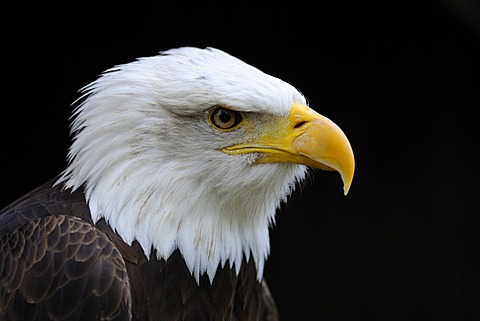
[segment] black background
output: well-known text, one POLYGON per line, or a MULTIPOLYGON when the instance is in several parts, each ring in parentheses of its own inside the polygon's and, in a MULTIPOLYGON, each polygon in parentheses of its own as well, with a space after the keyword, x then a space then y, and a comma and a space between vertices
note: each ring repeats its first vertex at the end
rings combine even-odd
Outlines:
POLYGON ((338 173, 315 172, 313 179, 292 195, 290 202, 279 210, 276 226, 271 230, 272 248, 265 273, 284 320, 480 320, 479 200, 478 125, 480 54, 480 2, 473 0, 430 1, 327 2, 306 4, 298 1, 272 4, 225 3, 223 7, 190 3, 120 4, 104 9, 84 3, 69 3, 65 6, 25 5, 1 9, 1 89, 2 123, 0 127, 2 207, 62 170, 69 144, 68 123, 72 103, 78 96, 78 89, 92 81, 105 69, 177 46, 217 47, 299 88, 314 109, 335 121, 349 137, 356 156, 356 173, 350 193, 345 198, 338 173))

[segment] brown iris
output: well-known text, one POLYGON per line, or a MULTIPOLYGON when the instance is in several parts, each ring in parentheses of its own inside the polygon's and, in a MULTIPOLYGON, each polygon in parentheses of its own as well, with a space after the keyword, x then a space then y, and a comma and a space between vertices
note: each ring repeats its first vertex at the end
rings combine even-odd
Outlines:
POLYGON ((239 112, 220 106, 216 106, 218 107, 213 108, 210 114, 209 120, 212 125, 216 128, 222 130, 227 130, 232 129, 238 125, 242 120, 242 116, 239 112))

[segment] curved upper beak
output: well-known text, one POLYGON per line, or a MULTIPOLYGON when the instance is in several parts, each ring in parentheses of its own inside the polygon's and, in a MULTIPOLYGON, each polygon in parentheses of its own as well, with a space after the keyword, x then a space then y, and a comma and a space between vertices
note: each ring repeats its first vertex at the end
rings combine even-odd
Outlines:
POLYGON ((345 134, 335 123, 305 105, 294 104, 287 118, 274 123, 266 129, 259 139, 247 144, 236 145, 224 148, 224 152, 231 154, 239 154, 255 152, 260 153, 264 156, 257 159, 256 163, 287 162, 302 164, 326 170, 334 170, 339 172, 344 184, 344 195, 348 193, 353 179, 355 166, 354 155, 350 144, 345 134))

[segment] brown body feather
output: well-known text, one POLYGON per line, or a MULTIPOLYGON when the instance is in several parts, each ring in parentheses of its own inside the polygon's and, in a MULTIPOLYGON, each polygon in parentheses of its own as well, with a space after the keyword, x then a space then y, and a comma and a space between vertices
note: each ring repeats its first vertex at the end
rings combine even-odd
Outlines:
POLYGON ((244 261, 238 275, 228 265, 219 268, 212 283, 205 275, 201 276, 199 284, 194 281, 178 249, 166 260, 157 260, 155 252, 147 259, 138 243, 126 244, 108 225, 103 219, 93 224, 83 193, 79 190, 72 192, 53 187, 53 179, 0 211, 0 320, 167 320, 171 321, 182 320, 278 320, 278 312, 265 281, 257 282, 255 263, 244 261))

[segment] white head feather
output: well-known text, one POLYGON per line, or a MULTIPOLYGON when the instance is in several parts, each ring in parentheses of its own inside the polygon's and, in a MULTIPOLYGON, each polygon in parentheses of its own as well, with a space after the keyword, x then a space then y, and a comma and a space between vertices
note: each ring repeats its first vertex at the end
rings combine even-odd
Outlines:
POLYGON ((269 253, 269 227, 273 223, 276 210, 292 191, 296 183, 305 177, 306 166, 283 163, 253 165, 254 154, 233 156, 222 153, 221 148, 240 142, 241 135, 233 132, 219 132, 208 123, 208 110, 215 105, 229 106, 240 111, 286 116, 294 103, 306 104, 305 99, 294 87, 251 66, 219 50, 211 48, 203 49, 185 47, 162 52, 156 56, 143 58, 108 70, 97 80, 84 88, 83 102, 74 111, 71 130, 75 135, 69 154, 69 165, 57 182, 75 190, 83 185, 94 222, 103 217, 129 245, 137 239, 148 258, 153 247, 159 258, 167 259, 177 247, 184 257, 186 264, 198 282, 199 276, 206 272, 212 281, 219 264, 223 266, 227 263, 239 271, 243 256, 254 259, 260 280, 263 274, 264 263, 269 253))

